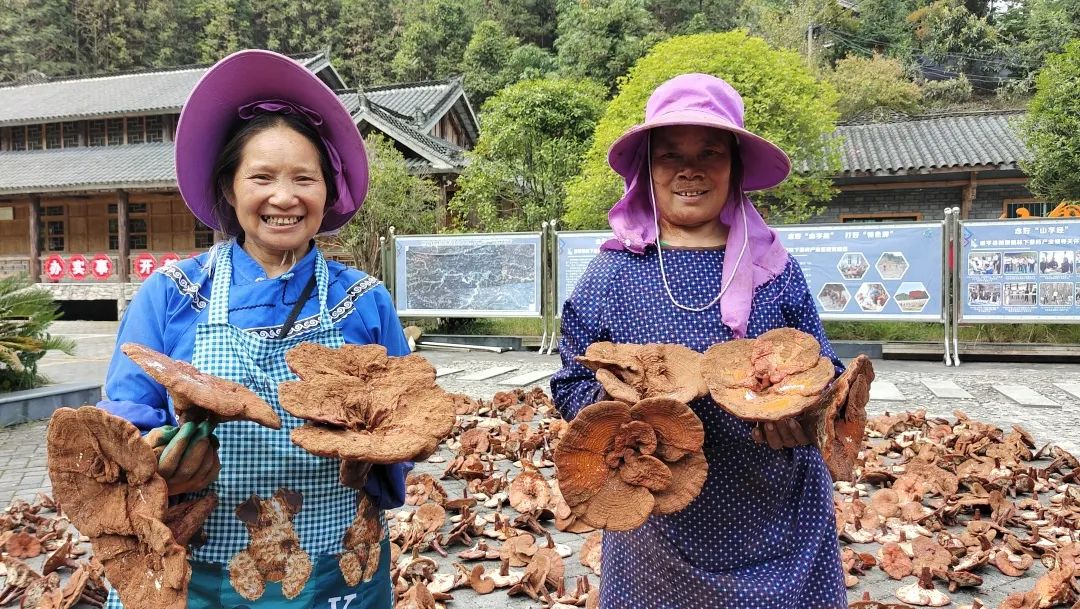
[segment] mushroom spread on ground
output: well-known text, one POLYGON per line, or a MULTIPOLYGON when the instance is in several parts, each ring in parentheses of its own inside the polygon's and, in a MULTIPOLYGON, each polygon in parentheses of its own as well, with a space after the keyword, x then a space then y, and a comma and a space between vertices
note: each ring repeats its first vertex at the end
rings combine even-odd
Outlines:
POLYGON ((812 335, 790 328, 778 328, 765 333, 755 339, 737 339, 714 345, 705 352, 702 370, 710 392, 717 404, 735 416, 748 421, 777 421, 804 414, 821 403, 821 393, 835 377, 835 369, 831 360, 820 355, 820 344, 812 335))
POLYGON ((616 344, 609 342, 598 342, 589 345, 584 355, 577 358, 580 363, 595 371, 597 379, 613 399, 632 404, 645 398, 665 397, 684 402, 689 402, 708 393, 701 375, 701 354, 681 345, 673 344, 616 344))
POLYGON ((252 391, 243 385, 201 372, 191 364, 170 358, 147 347, 133 343, 125 343, 120 349, 155 380, 165 387, 173 401, 173 407, 180 422, 205 420, 212 417, 214 422, 248 420, 273 429, 281 429, 281 420, 273 408, 252 391))
POLYGON ((650 514, 668 514, 684 509, 698 494, 706 478, 707 465, 703 452, 704 430, 701 422, 685 403, 667 398, 648 398, 631 406, 623 402, 605 401, 585 407, 574 419, 554 455, 561 492, 573 513, 589 524, 598 528, 620 531, 633 529, 644 523, 650 514))
POLYGON ((335 349, 311 343, 304 343, 288 351, 286 358, 288 366, 302 380, 283 382, 278 386, 282 405, 289 413, 309 421, 292 432, 292 441, 305 450, 319 456, 382 464, 425 459, 434 453, 440 441, 450 434, 455 419, 453 397, 435 383, 435 369, 421 356, 388 357, 382 345, 348 345, 335 349))

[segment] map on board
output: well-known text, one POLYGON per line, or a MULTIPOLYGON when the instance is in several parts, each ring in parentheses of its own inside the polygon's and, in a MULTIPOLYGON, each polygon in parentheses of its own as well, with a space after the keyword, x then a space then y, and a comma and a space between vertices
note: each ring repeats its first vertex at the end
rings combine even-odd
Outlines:
POLYGON ((540 312, 540 235, 514 235, 397 237, 395 241, 397 263, 396 284, 396 305, 401 315, 475 316, 538 316, 540 312))

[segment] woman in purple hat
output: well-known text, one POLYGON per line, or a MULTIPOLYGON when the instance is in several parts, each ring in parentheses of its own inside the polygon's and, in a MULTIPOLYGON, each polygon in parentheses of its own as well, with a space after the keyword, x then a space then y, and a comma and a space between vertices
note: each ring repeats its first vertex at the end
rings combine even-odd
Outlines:
MULTIPOLYGON (((358 211, 368 189, 368 167, 362 137, 338 97, 307 69, 287 57, 267 51, 250 50, 236 53, 212 66, 189 95, 177 127, 175 152, 178 186, 188 206, 202 223, 231 237, 200 256, 162 268, 145 281, 123 317, 116 343, 136 342, 195 365, 199 370, 245 384, 273 406, 283 422, 278 431, 245 422, 221 425, 213 436, 190 441, 175 472, 165 476, 171 495, 197 490, 196 495, 214 492, 219 500, 205 527, 207 542, 192 551, 188 608, 312 608, 389 609, 393 600, 389 576, 389 542, 384 538, 377 572, 370 581, 348 586, 338 564, 343 535, 357 514, 358 501, 365 492, 379 509, 371 525, 386 528, 381 510, 404 504, 404 479, 411 463, 371 467, 362 492, 342 486, 338 461, 312 456, 290 442, 290 431, 303 422, 281 409, 276 389, 280 381, 296 379, 285 364, 284 353, 303 341, 337 347, 346 344, 382 344, 393 357, 410 352, 388 293, 379 281, 358 270, 325 260, 315 244, 314 236, 339 229, 358 211), (306 559, 281 583, 267 582, 264 589, 241 586, 253 573, 234 559, 251 541, 236 509, 254 494, 269 501, 281 488, 302 499, 292 522, 306 559), (200 442, 211 442, 211 450, 193 448, 200 442)), ((102 408, 128 419, 142 429, 178 439, 196 432, 187 424, 179 429, 165 390, 118 350, 110 363, 102 408)), ((107 607, 122 607, 114 592, 107 607)))
MULTIPOLYGON (((662 83, 648 99, 645 122, 628 130, 609 150, 609 163, 626 181, 626 193, 608 215, 615 236, 588 268, 564 306, 560 350, 564 366, 551 380, 555 403, 568 420, 604 394, 593 373, 575 360, 593 342, 683 344, 701 353, 715 343, 759 335, 774 328, 793 327, 814 335, 839 372, 843 367, 826 338, 802 272, 744 193, 777 186, 790 173, 790 160, 776 145, 744 129, 742 97, 726 82, 705 74, 686 74, 662 83)), ((608 609, 628 607, 675 609, 839 609, 847 606, 834 518, 831 479, 822 457, 797 423, 770 425, 761 430, 729 414, 704 397, 690 405, 704 424, 708 475, 701 493, 683 512, 653 517, 631 532, 604 532, 600 607, 608 609)))

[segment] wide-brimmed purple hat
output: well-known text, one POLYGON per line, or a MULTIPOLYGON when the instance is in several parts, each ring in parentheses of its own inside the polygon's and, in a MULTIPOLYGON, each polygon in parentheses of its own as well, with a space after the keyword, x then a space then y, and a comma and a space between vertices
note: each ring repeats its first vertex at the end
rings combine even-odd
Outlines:
POLYGON ((644 122, 629 129, 611 145, 608 156, 609 165, 624 178, 628 178, 640 167, 636 162, 638 154, 643 150, 650 130, 658 127, 682 125, 693 125, 728 130, 736 135, 743 168, 743 191, 766 190, 781 183, 790 173, 791 163, 784 151, 768 140, 745 129, 743 101, 738 92, 722 79, 707 74, 693 73, 675 77, 658 86, 647 102, 644 122))
POLYGON ((236 122, 264 112, 293 113, 305 117, 319 133, 337 175, 324 177, 335 182, 338 192, 337 201, 329 201, 319 232, 331 232, 343 226, 362 206, 368 187, 368 162, 362 138, 352 118, 335 93, 304 66, 281 54, 263 50, 243 50, 230 55, 212 66, 193 88, 182 110, 176 132, 175 157, 178 186, 182 196, 192 213, 204 224, 216 230, 223 229, 214 213, 214 165, 230 131, 236 122))

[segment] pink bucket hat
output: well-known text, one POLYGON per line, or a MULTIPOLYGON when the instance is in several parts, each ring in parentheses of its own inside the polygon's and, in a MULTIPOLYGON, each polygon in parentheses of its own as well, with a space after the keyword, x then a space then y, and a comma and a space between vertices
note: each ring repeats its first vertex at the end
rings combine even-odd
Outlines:
POLYGON ((652 184, 648 162, 650 130, 658 127, 688 125, 726 130, 735 134, 742 166, 742 183, 732 190, 718 220, 729 228, 721 285, 723 291, 719 301, 722 319, 737 338, 745 336, 754 290, 783 272, 788 262, 788 254, 776 232, 768 227, 744 192, 771 188, 782 182, 790 173, 791 163, 787 155, 775 144, 745 129, 743 101, 738 92, 722 79, 706 74, 684 74, 673 78, 658 86, 647 101, 645 121, 632 127, 613 143, 608 154, 609 165, 625 179, 625 194, 610 211, 607 218, 616 238, 604 244, 604 249, 624 249, 638 253, 657 241, 657 224, 652 197, 652 184))
POLYGON ((182 110, 176 132, 175 145, 176 174, 180 192, 192 213, 204 224, 216 230, 222 229, 214 213, 214 165, 231 129, 237 121, 249 119, 260 113, 289 113, 303 116, 312 124, 320 135, 336 174, 325 178, 334 180, 338 191, 337 201, 329 202, 319 232, 332 232, 346 224, 362 205, 368 188, 368 162, 362 138, 351 116, 334 92, 305 67, 284 55, 264 50, 244 50, 229 55, 210 68, 193 88, 182 110))

